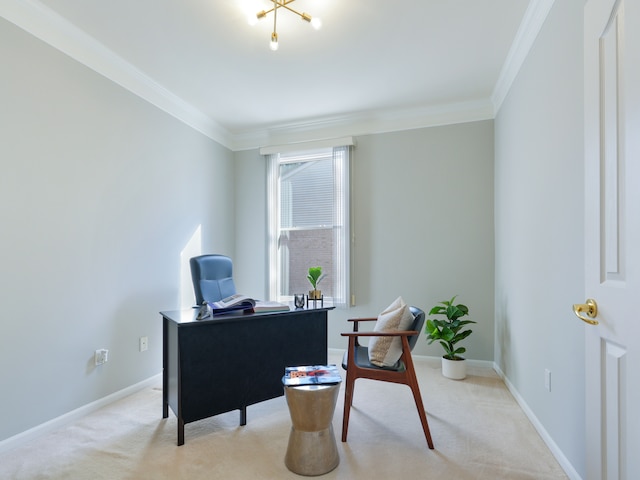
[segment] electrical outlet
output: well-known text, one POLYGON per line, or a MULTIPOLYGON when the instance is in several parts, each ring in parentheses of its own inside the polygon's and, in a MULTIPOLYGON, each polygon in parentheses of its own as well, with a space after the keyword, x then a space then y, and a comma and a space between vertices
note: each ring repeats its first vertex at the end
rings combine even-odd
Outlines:
POLYGON ((108 360, 108 349, 99 349, 95 351, 95 364, 96 366, 101 365, 107 362, 108 360))
POLYGON ((545 387, 550 393, 551 389, 551 373, 549 369, 545 369, 545 387))
POLYGON ((142 352, 148 350, 148 337, 144 336, 139 338, 139 351, 142 352))

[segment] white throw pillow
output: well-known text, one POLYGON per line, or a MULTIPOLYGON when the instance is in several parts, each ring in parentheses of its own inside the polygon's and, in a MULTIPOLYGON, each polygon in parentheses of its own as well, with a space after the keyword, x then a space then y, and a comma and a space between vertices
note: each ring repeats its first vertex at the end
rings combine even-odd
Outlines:
MULTIPOLYGON (((384 310, 378 317, 374 328, 374 332, 396 331, 409 330, 414 320, 413 316, 407 304, 403 301, 402 297, 398 297, 395 301, 384 310)), ((402 353, 402 345, 400 337, 371 337, 368 348, 369 360, 373 365, 391 367, 399 360, 402 353)))

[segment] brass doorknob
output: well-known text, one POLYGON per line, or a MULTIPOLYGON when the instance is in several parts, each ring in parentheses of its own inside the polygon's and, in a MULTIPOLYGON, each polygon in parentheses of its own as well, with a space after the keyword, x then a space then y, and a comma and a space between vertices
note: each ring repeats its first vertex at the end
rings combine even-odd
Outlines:
POLYGON ((600 323, 596 320, 593 320, 597 317, 598 309, 596 301, 592 299, 587 299, 585 304, 573 304, 573 310, 576 316, 585 322, 591 325, 597 325, 600 323), (585 317, 582 313, 584 312, 589 318, 585 317))

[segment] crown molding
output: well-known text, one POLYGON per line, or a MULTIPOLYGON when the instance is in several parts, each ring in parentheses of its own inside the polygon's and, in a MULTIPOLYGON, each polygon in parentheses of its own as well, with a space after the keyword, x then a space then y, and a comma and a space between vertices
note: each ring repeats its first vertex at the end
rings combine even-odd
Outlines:
POLYGON ((0 16, 84 65, 116 83, 217 142, 229 148, 231 144, 231 134, 198 109, 172 93, 89 35, 41 3, 36 0, 3 0, 0 4, 0 16))
POLYGON ((437 106, 426 106, 380 111, 363 112, 344 116, 319 118, 268 127, 235 135, 233 150, 247 150, 271 145, 303 142, 340 137, 376 134, 483 120, 494 118, 493 105, 489 99, 455 103, 437 106))
POLYGON ((506 59, 491 97, 493 105, 494 112, 498 112, 533 45, 549 13, 554 4, 555 0, 531 0, 518 30, 506 59))

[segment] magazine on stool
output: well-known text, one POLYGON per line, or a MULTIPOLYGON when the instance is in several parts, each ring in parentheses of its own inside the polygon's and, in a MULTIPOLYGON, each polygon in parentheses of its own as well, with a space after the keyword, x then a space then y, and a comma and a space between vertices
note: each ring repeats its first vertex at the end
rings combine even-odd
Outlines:
POLYGON ((342 380, 339 370, 335 364, 329 365, 299 366, 286 367, 282 381, 285 386, 320 385, 328 385, 340 383, 342 380))

